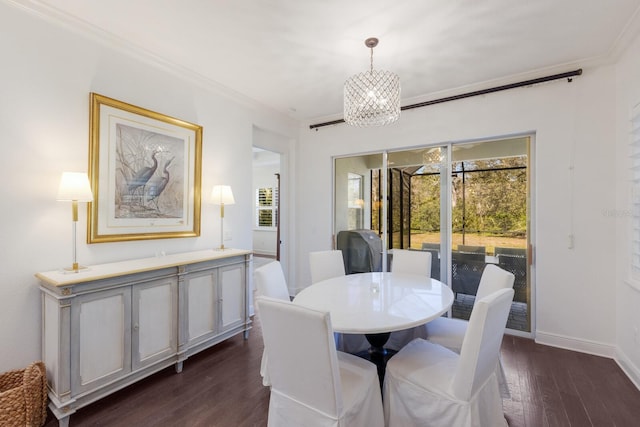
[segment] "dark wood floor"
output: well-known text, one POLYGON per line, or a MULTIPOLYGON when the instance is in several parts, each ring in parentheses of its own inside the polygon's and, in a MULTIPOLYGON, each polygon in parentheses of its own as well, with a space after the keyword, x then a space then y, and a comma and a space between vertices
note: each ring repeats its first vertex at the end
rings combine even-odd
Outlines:
POLYGON ((502 358, 511 393, 511 399, 503 399, 504 411, 510 426, 640 426, 640 392, 612 359, 604 358, 537 344, 527 339, 507 336, 503 339, 502 358))
MULTIPOLYGON (((138 426, 143 427, 164 426, 217 426, 221 427, 266 426, 269 390, 261 385, 259 369, 262 352, 262 344, 259 322, 255 321, 249 341, 238 336, 188 359, 181 374, 176 374, 171 367, 80 410, 71 417, 70 426, 138 426)), ((640 393, 612 360, 536 344, 529 339, 507 336, 503 340, 502 353, 503 361, 512 397, 503 401, 505 413, 510 426, 542 427, 547 426, 640 426, 640 393)), ((52 427, 57 426, 57 420, 50 413, 45 426, 52 427)))

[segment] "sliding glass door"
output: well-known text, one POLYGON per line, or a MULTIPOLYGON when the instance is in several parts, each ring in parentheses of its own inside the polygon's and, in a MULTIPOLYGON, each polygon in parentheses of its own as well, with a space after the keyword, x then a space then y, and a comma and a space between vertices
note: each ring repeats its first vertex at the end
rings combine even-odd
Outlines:
POLYGON ((452 317, 468 319, 470 314, 483 270, 487 264, 494 264, 514 274, 514 300, 507 325, 509 329, 526 332, 531 331, 531 291, 529 245, 530 204, 529 189, 529 137, 452 145, 451 180, 451 279, 450 284, 456 296, 452 311, 452 317))
POLYGON ((336 158, 334 172, 334 226, 337 248, 342 250, 348 264, 347 273, 370 271, 374 268, 388 270, 392 262, 393 249, 407 249, 429 251, 432 255, 431 276, 451 286, 457 297, 451 311, 453 317, 468 318, 474 302, 479 280, 486 265, 492 263, 514 273, 516 295, 507 328, 525 332, 531 331, 531 306, 530 243, 529 136, 498 140, 456 144, 336 158))
POLYGON ((389 236, 387 249, 408 249, 429 251, 432 255, 431 276, 448 284, 447 268, 448 264, 448 247, 450 228, 448 224, 449 212, 447 206, 449 182, 448 178, 449 160, 449 147, 432 147, 388 153, 388 214, 389 218, 387 232, 389 236))

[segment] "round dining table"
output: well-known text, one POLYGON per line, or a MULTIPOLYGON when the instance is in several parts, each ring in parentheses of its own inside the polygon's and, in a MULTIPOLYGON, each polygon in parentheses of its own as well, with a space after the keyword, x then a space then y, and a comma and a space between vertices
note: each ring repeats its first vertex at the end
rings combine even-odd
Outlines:
POLYGON ((371 346, 366 354, 359 354, 377 364, 382 381, 387 360, 394 353, 383 347, 391 332, 410 328, 424 324, 444 314, 452 305, 454 298, 453 292, 446 284, 426 276, 391 272, 372 272, 340 276, 314 283, 297 294, 293 302, 313 309, 330 312, 331 322, 334 332, 354 334, 365 334, 371 346))

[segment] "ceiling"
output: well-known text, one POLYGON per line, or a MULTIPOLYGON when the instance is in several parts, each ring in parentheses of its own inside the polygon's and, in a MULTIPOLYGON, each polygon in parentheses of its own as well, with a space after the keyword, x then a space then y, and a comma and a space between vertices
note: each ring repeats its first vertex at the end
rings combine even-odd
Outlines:
POLYGON ((403 105, 434 98, 436 94, 511 82, 610 61, 639 28, 637 13, 640 0, 367 0, 166 0, 9 0, 96 34, 120 45, 124 42, 135 52, 148 53, 190 76, 207 81, 300 120, 342 117, 342 87, 349 76, 367 70, 370 64, 370 53, 363 43, 367 37, 379 37, 380 43, 374 50, 374 68, 395 72, 401 79, 403 105))

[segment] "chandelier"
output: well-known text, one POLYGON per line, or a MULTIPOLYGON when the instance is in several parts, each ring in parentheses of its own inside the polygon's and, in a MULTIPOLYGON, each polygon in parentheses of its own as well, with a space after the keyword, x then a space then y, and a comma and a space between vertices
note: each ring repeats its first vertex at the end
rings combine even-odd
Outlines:
POLYGON ((378 38, 369 38, 365 40, 365 44, 371 51, 370 70, 352 76, 344 84, 344 119, 346 123, 356 126, 377 126, 389 124, 394 122, 400 117, 400 81, 398 76, 392 72, 376 70, 373 69, 373 48, 377 46, 378 38))

